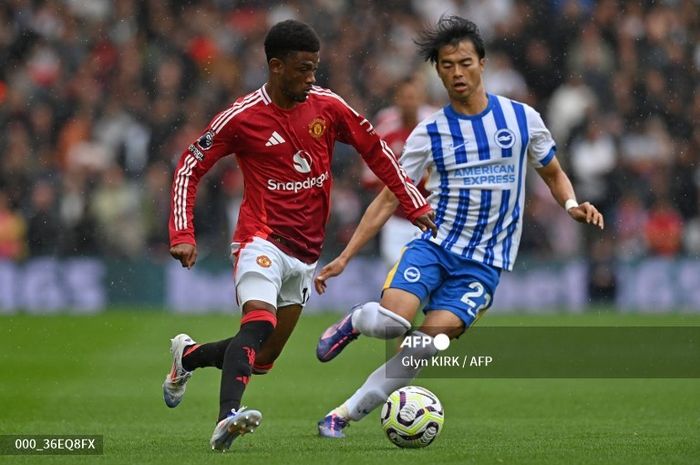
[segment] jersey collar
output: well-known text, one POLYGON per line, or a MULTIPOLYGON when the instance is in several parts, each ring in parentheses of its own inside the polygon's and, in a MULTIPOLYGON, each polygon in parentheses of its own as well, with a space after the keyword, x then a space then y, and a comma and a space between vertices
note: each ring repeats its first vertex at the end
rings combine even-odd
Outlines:
POLYGON ((468 115, 457 112, 452 106, 451 104, 446 105, 444 108, 445 115, 449 117, 461 119, 472 120, 480 118, 490 112, 494 104, 494 100, 496 97, 492 95, 487 93, 488 102, 486 108, 481 112, 475 115, 468 115))

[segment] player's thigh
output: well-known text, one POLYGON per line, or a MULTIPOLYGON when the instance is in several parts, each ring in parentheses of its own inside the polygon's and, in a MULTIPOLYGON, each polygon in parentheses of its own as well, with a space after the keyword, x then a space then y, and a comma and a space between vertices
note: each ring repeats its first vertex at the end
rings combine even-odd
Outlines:
POLYGON ((287 306, 278 308, 277 315, 277 324, 273 332, 263 345, 260 350, 256 355, 256 364, 265 365, 273 363, 278 358, 292 333, 300 317, 303 307, 297 304, 287 306))
POLYGON ((439 257, 434 245, 424 240, 414 240, 406 246, 399 260, 389 272, 385 281, 381 301, 381 305, 411 321, 420 306, 442 282, 443 272, 439 257))
POLYGON ((431 336, 435 336, 438 334, 446 334, 451 340, 458 337, 465 331, 465 324, 461 317, 452 311, 448 310, 439 310, 435 309, 427 313, 425 318, 419 329, 419 331, 431 336))
POLYGON ((397 288, 389 288, 384 290, 380 302, 381 306, 402 317, 408 321, 412 321, 416 315, 421 305, 420 299, 413 293, 397 288))
POLYGON ((255 301, 262 302, 276 309, 278 305, 278 297, 285 275, 286 269, 285 258, 275 246, 266 241, 255 237, 252 242, 246 244, 234 253, 234 280, 236 288, 236 296, 238 304, 243 308, 249 308, 248 302, 255 301))
POLYGON ((431 296, 424 309, 426 316, 424 326, 436 325, 436 332, 446 332, 440 330, 452 328, 454 322, 461 321, 460 332, 451 337, 456 337, 473 324, 490 306, 493 299, 492 295, 495 285, 492 279, 471 274, 465 274, 447 278, 443 283, 431 296))
POLYGON ((286 257, 288 261, 287 266, 288 271, 282 282, 277 302, 278 308, 296 305, 304 306, 310 297, 313 281, 313 277, 316 267, 316 263, 310 264, 304 263, 293 257, 286 257))
POLYGON ((277 299, 277 324, 269 339, 264 343, 256 358, 256 365, 262 365, 271 364, 280 354, 294 329, 301 314, 303 307, 309 297, 316 264, 306 264, 295 258, 282 254, 287 272, 283 277, 277 299))

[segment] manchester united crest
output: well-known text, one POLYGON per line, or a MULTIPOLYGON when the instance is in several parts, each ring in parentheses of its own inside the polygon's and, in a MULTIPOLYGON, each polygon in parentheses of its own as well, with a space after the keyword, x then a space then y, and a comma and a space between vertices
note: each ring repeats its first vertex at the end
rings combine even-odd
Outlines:
POLYGON ((320 138, 324 133, 326 129, 327 124, 325 120, 319 117, 312 119, 309 125, 309 132, 312 137, 316 138, 320 138))
POLYGON ((264 268, 269 268, 271 265, 271 259, 265 255, 261 255, 256 258, 256 263, 260 266, 264 268))

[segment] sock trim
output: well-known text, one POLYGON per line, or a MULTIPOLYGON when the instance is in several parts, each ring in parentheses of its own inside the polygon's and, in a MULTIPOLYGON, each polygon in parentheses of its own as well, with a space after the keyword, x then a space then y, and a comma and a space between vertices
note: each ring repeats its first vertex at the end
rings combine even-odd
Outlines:
POLYGON ((262 370, 269 370, 273 367, 274 363, 264 364, 260 364, 256 362, 251 366, 255 369, 262 370))
POLYGON ((407 330, 410 330, 411 326, 410 322, 400 315, 386 308, 379 304, 377 308, 378 313, 380 313, 385 316, 395 321, 407 330))
POLYGON ((199 348, 202 344, 193 344, 195 345, 188 346, 184 351, 182 357, 183 358, 189 355, 194 351, 199 348))
POLYGON ((277 319, 275 314, 266 310, 255 309, 243 315, 240 324, 242 325, 254 321, 266 321, 270 323, 274 327, 276 327, 277 319))

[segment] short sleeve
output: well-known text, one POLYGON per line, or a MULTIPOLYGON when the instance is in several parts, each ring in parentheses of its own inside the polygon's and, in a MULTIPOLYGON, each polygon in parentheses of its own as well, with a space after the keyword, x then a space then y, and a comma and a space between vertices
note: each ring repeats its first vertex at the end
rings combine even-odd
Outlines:
POLYGON ((526 107, 527 122, 530 140, 528 151, 528 160, 531 165, 536 168, 541 168, 549 164, 556 154, 556 145, 550 132, 545 125, 539 113, 530 107, 526 107))
POLYGON ((416 184, 422 179, 425 171, 431 159, 431 145, 429 136, 425 124, 421 122, 412 132, 407 139, 400 157, 400 163, 411 180, 416 184))

